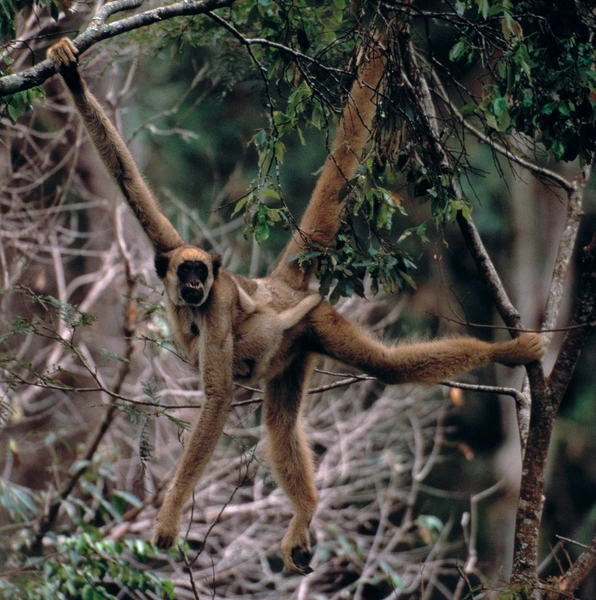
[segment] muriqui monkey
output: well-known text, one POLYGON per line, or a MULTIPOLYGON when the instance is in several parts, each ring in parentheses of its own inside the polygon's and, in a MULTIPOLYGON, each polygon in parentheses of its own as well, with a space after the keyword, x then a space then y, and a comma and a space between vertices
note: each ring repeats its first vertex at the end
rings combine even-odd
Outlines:
POLYGON ((317 501, 310 450, 300 423, 300 404, 317 355, 325 355, 375 376, 387 384, 414 383, 434 383, 490 362, 514 365, 541 359, 545 349, 540 335, 525 333, 511 341, 491 344, 470 337, 391 347, 381 344, 344 319, 326 301, 312 300, 306 292, 312 268, 304 272, 287 259, 313 241, 325 246, 331 244, 339 228, 344 204, 338 200, 342 186, 354 176, 359 158, 366 145, 375 111, 376 90, 383 74, 384 61, 380 45, 361 60, 358 80, 354 83, 327 160, 298 231, 288 245, 277 268, 269 277, 254 280, 233 274, 222 268, 220 256, 213 256, 196 247, 187 245, 159 209, 126 147, 78 72, 76 48, 67 38, 51 47, 48 54, 60 73, 91 138, 110 175, 114 178, 154 247, 157 273, 165 285, 167 310, 177 338, 199 368, 206 399, 204 407, 187 443, 179 466, 159 512, 153 543, 162 550, 173 546, 178 536, 182 508, 203 470, 222 432, 231 402, 234 378, 260 379, 264 386, 264 407, 270 462, 277 481, 291 501, 295 512, 280 547, 286 569, 303 574, 310 572, 311 550, 308 529, 317 501))

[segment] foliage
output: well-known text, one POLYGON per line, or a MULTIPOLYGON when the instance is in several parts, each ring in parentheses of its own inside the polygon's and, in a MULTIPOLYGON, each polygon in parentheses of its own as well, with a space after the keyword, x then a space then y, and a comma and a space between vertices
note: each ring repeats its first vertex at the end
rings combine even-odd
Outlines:
MULTIPOLYGON (((10 68, 14 61, 10 55, 4 51, 5 45, 15 44, 13 40, 16 32, 16 21, 19 16, 31 9, 42 8, 47 8, 55 20, 57 20, 60 3, 56 0, 0 0, 0 38, 3 50, 0 54, 0 77, 13 73, 10 68)), ((45 96, 44 90, 40 85, 30 89, 19 92, 2 99, 1 105, 2 113, 6 113, 14 124, 25 111, 32 112, 35 100, 43 100, 45 96)))
POLYGON ((594 25, 589 2, 560 2, 553 5, 539 0, 512 2, 505 0, 485 5, 487 26, 483 28, 473 22, 461 28, 461 39, 451 48, 450 59, 471 66, 477 61, 491 65, 493 80, 484 86, 482 99, 475 111, 484 120, 489 132, 510 134, 515 131, 526 135, 543 145, 557 161, 572 161, 578 156, 589 163, 596 148, 596 76, 594 69, 596 51, 593 43, 594 25))
MULTIPOLYGON (((538 153, 542 147, 557 160, 573 161, 579 154, 588 163, 596 147, 596 113, 594 27, 587 3, 558 3, 553 17, 551 4, 536 0, 516 3, 486 0, 481 2, 456 2, 456 12, 435 13, 435 23, 456 23, 454 42, 448 57, 453 64, 465 66, 465 70, 488 67, 490 76, 483 84, 481 97, 470 96, 471 101, 462 108, 462 116, 477 116, 489 136, 526 134, 538 153)), ((313 6, 294 2, 289 10, 284 3, 250 2, 231 9, 230 19, 249 38, 256 23, 266 39, 283 45, 286 50, 266 43, 250 46, 250 55, 277 94, 268 93, 269 125, 252 138, 260 155, 259 174, 248 195, 235 206, 237 211, 245 209, 247 229, 260 243, 269 238, 269 228, 281 222, 286 228, 294 222, 281 193, 278 174, 283 165, 284 135, 298 135, 303 142, 303 127, 326 128, 334 122, 338 104, 353 74, 338 65, 353 65, 354 39, 365 45, 371 32, 383 34, 389 21, 400 10, 374 16, 367 11, 348 11, 344 2, 313 6), (309 49, 309 60, 286 49, 300 50, 309 49), (305 22, 314 26, 305 30, 305 22)), ((372 159, 365 164, 366 173, 348 185, 353 215, 358 213, 366 223, 368 234, 363 240, 348 220, 335 248, 323 252, 313 248, 300 259, 318 258, 322 294, 333 290, 332 299, 362 292, 362 274, 371 274, 373 294, 379 287, 390 291, 413 283, 409 273, 413 264, 401 245, 391 240, 409 235, 390 226, 395 207, 383 187, 385 178, 394 190, 406 184, 412 196, 430 204, 432 218, 439 228, 460 214, 469 220, 472 208, 469 202, 454 190, 460 177, 473 169, 462 152, 456 128, 443 146, 451 158, 449 165, 440 159, 418 115, 411 95, 401 81, 403 49, 388 48, 387 93, 382 97, 372 159), (365 268, 356 273, 350 270, 353 266, 365 268), (375 176, 381 169, 385 176, 375 176)), ((406 217, 404 206, 399 202, 399 211, 406 217)))
POLYGON ((27 10, 46 7, 49 11, 53 19, 57 21, 60 5, 59 0, 1 0, 0 5, 0 38, 4 43, 14 37, 16 30, 16 23, 17 17, 27 10))
MULTIPOLYGON (((7 114, 14 125, 25 112, 33 113, 34 103, 37 99, 41 101, 45 99, 45 90, 40 86, 10 95, 2 99, 2 112, 7 114)), ((10 69, 0 70, 0 77, 11 73, 10 69)))
MULTIPOLYGON (((98 454, 84 465, 76 463, 71 467, 73 472, 83 466, 85 473, 78 492, 63 501, 63 508, 70 521, 67 526, 63 526, 47 540, 51 550, 42 557, 31 556, 28 547, 34 534, 34 529, 22 530, 21 537, 9 542, 12 556, 9 560, 9 568, 0 582, 0 596, 7 600, 29 600, 78 598, 93 600, 114 600, 124 591, 132 598, 140 597, 135 592, 151 592, 159 598, 175 599, 173 582, 156 575, 144 565, 155 556, 155 551, 149 542, 134 539, 118 541, 107 539, 98 527, 98 523, 113 519, 120 523, 128 506, 140 506, 139 500, 128 492, 113 490, 108 499, 103 489, 106 480, 114 481, 113 462, 98 454), (96 507, 89 501, 87 497, 95 498, 96 507)), ((30 521, 38 518, 47 500, 45 494, 33 494, 24 488, 0 480, 0 510, 6 510, 12 522, 30 521)))
POLYGON ((144 597, 147 592, 153 593, 156 597, 171 600, 175 598, 174 587, 170 580, 161 578, 149 571, 133 565, 145 563, 156 554, 150 543, 137 540, 127 540, 119 542, 103 539, 101 533, 81 533, 59 541, 56 545, 54 554, 41 560, 29 560, 23 564, 21 573, 7 580, 0 580, 0 595, 7 600, 28 600, 80 598, 82 600, 116 600, 124 590, 129 598, 144 597), (137 590, 143 595, 136 595, 137 590))

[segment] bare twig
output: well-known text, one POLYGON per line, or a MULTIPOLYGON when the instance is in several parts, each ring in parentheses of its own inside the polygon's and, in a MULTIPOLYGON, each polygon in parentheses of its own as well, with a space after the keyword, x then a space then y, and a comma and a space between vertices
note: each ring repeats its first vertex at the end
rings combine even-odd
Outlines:
MULTIPOLYGON (((101 41, 137 29, 180 16, 188 16, 202 14, 225 7, 230 6, 235 0, 185 0, 174 4, 163 6, 126 18, 107 24, 106 19, 115 13, 140 7, 142 0, 115 0, 106 4, 97 13, 86 30, 72 41, 80 54, 101 41)), ((8 75, 0 78, 0 97, 26 90, 41 84, 56 72, 56 66, 47 58, 35 66, 16 74, 8 75)))
MULTIPOLYGON (((568 194, 567 217, 564 231, 559 241, 558 251, 553 271, 553 275, 542 323, 544 330, 549 330, 555 326, 563 295, 563 290, 575 246, 577 235, 583 214, 582 210, 584 193, 591 171, 591 165, 584 165, 583 168, 579 168, 570 190, 566 190, 568 194)), ((553 335, 545 334, 545 339, 550 340, 553 335)))
POLYGON ((571 596, 575 592, 586 577, 596 566, 596 535, 589 545, 575 562, 559 580, 557 584, 558 590, 549 594, 549 600, 557 600, 561 597, 561 593, 571 596))

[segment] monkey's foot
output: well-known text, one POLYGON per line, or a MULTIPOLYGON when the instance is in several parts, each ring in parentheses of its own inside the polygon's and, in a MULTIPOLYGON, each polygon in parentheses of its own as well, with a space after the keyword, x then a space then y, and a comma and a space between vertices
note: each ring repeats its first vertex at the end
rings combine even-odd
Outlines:
POLYGON ((47 57, 59 67, 67 67, 76 66, 78 60, 77 56, 79 52, 69 38, 64 38, 49 48, 47 52, 47 57))
POLYGON ((496 350, 494 358, 495 361, 508 366, 512 366, 519 365, 542 359, 546 352, 546 344, 542 337, 536 333, 524 333, 511 341, 499 345, 500 347, 496 350))
POLYGON ((168 518, 168 515, 162 515, 160 510, 157 524, 151 542, 157 549, 165 551, 169 549, 175 545, 180 528, 179 519, 168 518))
POLYGON ((284 564, 287 571, 302 575, 306 575, 314 571, 310 566, 310 562, 313 554, 311 548, 308 527, 298 528, 295 524, 293 519, 288 530, 281 543, 281 551, 284 564))

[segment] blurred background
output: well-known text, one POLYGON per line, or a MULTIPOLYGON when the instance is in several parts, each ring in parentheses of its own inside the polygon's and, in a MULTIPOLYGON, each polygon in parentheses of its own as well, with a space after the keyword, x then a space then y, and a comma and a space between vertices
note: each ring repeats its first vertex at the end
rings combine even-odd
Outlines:
MULTIPOLYGON (((283 574, 278 547, 292 510, 270 475, 262 432, 260 391, 238 387, 224 436, 183 517, 182 552, 156 555, 147 545, 164 489, 171 478, 188 428, 203 400, 197 375, 172 342, 150 247, 94 152, 57 76, 45 83, 45 100, 13 122, 6 111, 1 119, 0 292, 0 577, 6 598, 42 597, 42 588, 64 598, 82 598, 89 588, 100 597, 253 598, 443 598, 486 597, 509 573, 520 470, 520 449, 514 398, 442 386, 387 386, 327 361, 319 365, 303 409, 316 460, 320 505, 312 524, 315 574, 303 579, 283 574), (43 516, 54 498, 62 498, 49 526, 43 516), (77 573, 93 572, 106 562, 104 575, 77 579, 77 573), (59 553, 72 568, 72 574, 59 570, 59 553), (74 472, 80 474, 72 489, 66 489, 74 472)), ((256 243, 237 204, 258 177, 259 155, 252 138, 269 124, 270 94, 283 101, 288 89, 265 83, 243 48, 229 39, 208 45, 182 24, 144 30, 94 46, 82 59, 82 74, 124 137, 168 217, 188 242, 222 254, 227 269, 255 277, 266 275, 290 235, 282 226, 271 227, 266 242, 256 243)), ((501 325, 455 225, 437 229, 428 203, 421 203, 409 184, 398 180, 393 187, 405 211, 394 214, 393 238, 424 223, 427 242, 411 234, 400 244, 416 267, 410 274, 417 287, 339 300, 339 311, 389 343, 465 334, 488 339, 507 339, 504 330, 460 324, 501 325)), ((468 135, 463 146, 471 168, 462 183, 482 238, 526 327, 539 328, 567 208, 565 194, 504 160, 468 135)), ((580 360, 558 417, 550 453, 541 551, 544 578, 563 573, 581 548, 567 542, 563 552, 550 553, 563 537, 588 545, 596 526, 596 431, 594 375, 596 340, 592 337, 580 360)), ((303 127, 284 136, 285 153, 278 181, 288 210, 298 218, 306 205, 328 150, 328 127, 303 127)), ((38 37, 38 54, 62 32, 85 26, 94 7, 79 6, 59 23, 36 11, 22 16, 20 34, 38 37)), ((461 378, 466 383, 521 388, 524 370, 490 366, 461 378)), ((587 186, 576 249, 588 244, 596 224, 596 193, 593 180, 587 186)), ((573 311, 578 260, 569 269, 559 325, 567 324, 573 311)), ((444 26, 433 30, 434 48, 440 57, 457 41, 457 30, 444 26)), ((454 66, 459 82, 479 94, 484 70, 454 66)), ((553 163, 544 152, 538 161, 572 181, 577 163, 553 163)), ((544 363, 551 368, 563 333, 557 333, 544 363)), ((594 598, 596 585, 592 577, 577 597, 594 598)), ((14 71, 27 67, 32 55, 21 50, 14 71)), ((424 47, 424 22, 414 24, 424 47)), ((423 10, 439 10, 439 3, 421 3, 423 10)))

